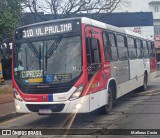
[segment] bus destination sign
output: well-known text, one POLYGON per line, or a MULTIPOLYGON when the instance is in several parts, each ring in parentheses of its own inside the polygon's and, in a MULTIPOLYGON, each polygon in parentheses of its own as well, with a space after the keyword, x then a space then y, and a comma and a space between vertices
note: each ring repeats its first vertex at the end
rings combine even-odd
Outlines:
POLYGON ((64 33, 76 31, 79 27, 80 29, 80 22, 78 21, 74 22, 69 22, 57 23, 55 24, 53 23, 34 26, 31 26, 23 28, 15 32, 16 34, 14 35, 18 36, 18 39, 35 37, 42 36, 44 36, 54 34, 64 33))

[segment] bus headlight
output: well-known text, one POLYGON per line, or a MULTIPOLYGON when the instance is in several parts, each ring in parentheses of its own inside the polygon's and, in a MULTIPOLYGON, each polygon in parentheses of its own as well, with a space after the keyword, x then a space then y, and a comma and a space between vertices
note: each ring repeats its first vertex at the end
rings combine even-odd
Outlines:
POLYGON ((79 98, 84 88, 84 84, 83 84, 79 86, 74 92, 69 99, 70 101, 71 99, 71 101, 76 99, 79 98))
POLYGON ((13 89, 14 95, 17 100, 22 101, 23 101, 22 97, 21 97, 18 92, 14 87, 13 89))

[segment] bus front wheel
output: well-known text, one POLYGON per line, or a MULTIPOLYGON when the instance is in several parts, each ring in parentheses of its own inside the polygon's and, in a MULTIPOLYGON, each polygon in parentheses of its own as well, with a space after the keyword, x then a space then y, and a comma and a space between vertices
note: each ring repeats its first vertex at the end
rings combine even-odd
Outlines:
POLYGON ((104 114, 108 114, 112 111, 113 105, 113 97, 111 89, 109 87, 108 98, 108 103, 102 107, 100 109, 100 113, 104 114))

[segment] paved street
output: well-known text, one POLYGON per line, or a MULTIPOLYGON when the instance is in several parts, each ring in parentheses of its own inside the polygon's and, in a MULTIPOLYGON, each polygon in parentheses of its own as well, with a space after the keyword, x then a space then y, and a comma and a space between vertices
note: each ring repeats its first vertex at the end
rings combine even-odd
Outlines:
MULTIPOLYGON (((118 100, 117 104, 109 115, 101 115, 96 112, 95 112, 88 114, 81 114, 74 116, 72 116, 69 120, 70 114, 57 114, 45 116, 40 116, 36 114, 27 114, 16 117, 9 120, 4 121, 0 123, 0 128, 3 129, 16 129, 20 128, 31 129, 36 129, 41 128, 45 129, 68 128, 91 128, 102 129, 103 127, 104 133, 107 128, 112 129, 159 129, 160 127, 160 99, 159 101, 160 95, 160 88, 159 84, 160 82, 160 78, 156 78, 154 82, 150 83, 147 91, 139 93, 135 92, 124 97, 118 100)), ((11 101, 11 104, 8 103, 8 107, 14 104, 11 101)), ((114 136, 107 136, 108 137, 116 137, 114 136)), ((107 137, 103 135, 102 135, 100 136, 105 137, 107 137)), ((98 133, 99 136, 102 133, 98 133)), ((121 137, 125 137, 123 136, 118 136, 121 137)), ((21 136, 21 138, 23 137, 25 136, 21 136)), ((17 137, 19 136, 14 136, 17 137)), ((86 136, 89 137, 91 136, 86 136)))

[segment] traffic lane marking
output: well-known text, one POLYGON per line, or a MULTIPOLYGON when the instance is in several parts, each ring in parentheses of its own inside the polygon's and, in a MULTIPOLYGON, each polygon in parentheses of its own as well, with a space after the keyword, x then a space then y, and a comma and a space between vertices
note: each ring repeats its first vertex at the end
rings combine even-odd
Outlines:
POLYGON ((139 94, 143 93, 141 94, 146 93, 150 93, 156 91, 160 91, 160 89, 157 89, 153 90, 142 92, 137 93, 139 94))
POLYGON ((133 95, 145 96, 149 96, 156 95, 160 94, 160 92, 151 92, 153 93, 149 92, 151 93, 144 93, 140 94, 142 93, 136 94, 133 95))
POLYGON ((160 91, 160 89, 155 89, 157 90, 152 90, 148 91, 135 93, 134 95, 147 95, 148 93, 148 96, 153 93, 156 93, 160 91))
POLYGON ((160 94, 160 92, 155 92, 157 93, 145 94, 148 96, 156 95, 160 94))
POLYGON ((27 115, 23 115, 9 120, 3 121, 5 122, 0 123, 0 127, 2 125, 8 124, 6 123, 10 123, 17 120, 31 115, 32 114, 25 114, 27 115))

